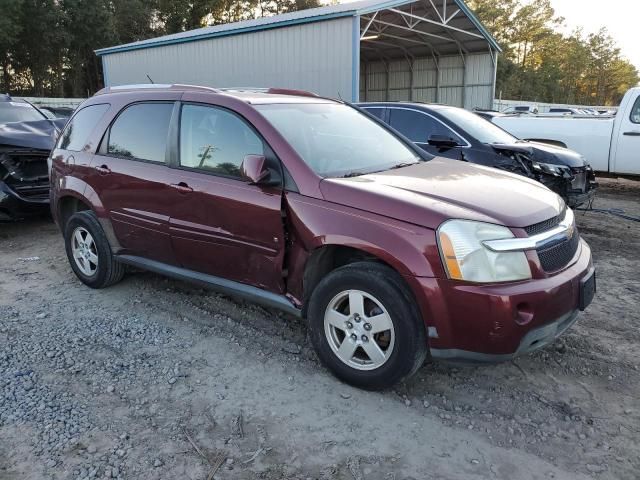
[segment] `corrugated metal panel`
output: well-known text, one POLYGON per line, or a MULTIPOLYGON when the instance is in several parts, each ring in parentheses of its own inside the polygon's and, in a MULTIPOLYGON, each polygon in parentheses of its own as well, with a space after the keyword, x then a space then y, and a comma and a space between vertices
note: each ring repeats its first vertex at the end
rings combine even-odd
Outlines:
POLYGON ((279 87, 309 90, 325 96, 351 98, 352 82, 352 36, 353 22, 351 17, 326 21, 193 42, 110 54, 103 57, 109 86, 148 82, 147 74, 157 83, 183 83, 223 87, 279 87))
MULTIPOLYGON (((345 16, 357 16, 388 8, 402 6, 413 2, 410 0, 361 0, 361 1, 332 4, 316 8, 302 10, 226 24, 211 26, 117 46, 95 50, 98 55, 102 55, 134 49, 154 47, 178 42, 193 41, 198 41, 218 35, 225 35, 245 33, 259 29, 276 28, 302 22, 315 22, 345 16)), ((454 0, 470 23, 470 31, 477 30, 495 50, 501 50, 495 40, 475 17, 462 0, 454 0)))
POLYGON ((491 56, 487 54, 466 55, 464 63, 461 55, 439 57, 437 69, 434 58, 416 58, 413 62, 413 91, 411 91, 411 70, 406 60, 396 60, 386 63, 382 61, 370 62, 361 68, 361 77, 360 100, 365 101, 387 101, 408 100, 435 103, 441 103, 468 108, 490 108, 493 101, 493 62, 491 56), (390 83, 387 89, 387 77, 390 83))
POLYGON ((490 53, 484 54, 467 55, 466 59, 465 78, 466 91, 465 92, 465 102, 464 107, 469 109, 476 108, 492 108, 494 93, 494 65, 490 53))

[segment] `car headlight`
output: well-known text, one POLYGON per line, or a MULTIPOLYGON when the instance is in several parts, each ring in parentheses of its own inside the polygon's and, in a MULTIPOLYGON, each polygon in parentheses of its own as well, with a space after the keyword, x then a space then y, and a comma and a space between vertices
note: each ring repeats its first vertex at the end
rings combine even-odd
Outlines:
POLYGON ((562 176, 564 169, 560 166, 553 164, 544 163, 532 161, 531 165, 534 171, 538 172, 542 172, 550 175, 557 176, 562 176))
POLYGON ((483 241, 514 238, 513 233, 506 227, 487 223, 465 220, 450 220, 443 223, 438 230, 438 244, 441 256, 449 278, 459 280, 482 283, 495 282, 504 282, 531 279, 531 271, 524 251, 512 252, 493 252, 483 245, 483 241))

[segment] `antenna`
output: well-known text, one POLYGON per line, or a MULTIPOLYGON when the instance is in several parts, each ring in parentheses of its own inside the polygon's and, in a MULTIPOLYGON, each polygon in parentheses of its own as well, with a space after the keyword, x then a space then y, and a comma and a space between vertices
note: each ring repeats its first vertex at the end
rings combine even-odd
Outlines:
POLYGON ((151 84, 154 84, 155 83, 152 79, 147 73, 146 76, 149 80, 151 84))

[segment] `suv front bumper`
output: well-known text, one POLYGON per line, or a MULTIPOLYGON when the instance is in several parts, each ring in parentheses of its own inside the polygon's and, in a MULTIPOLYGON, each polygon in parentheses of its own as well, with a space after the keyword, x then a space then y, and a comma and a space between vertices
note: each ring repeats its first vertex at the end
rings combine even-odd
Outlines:
POLYGON ((595 293, 595 275, 589 246, 581 239, 580 246, 570 264, 562 271, 547 277, 506 284, 479 285, 445 279, 412 277, 408 279, 414 289, 427 329, 432 357, 454 361, 471 362, 493 362, 506 361, 531 352, 550 344, 576 322, 580 308, 584 309, 595 293))

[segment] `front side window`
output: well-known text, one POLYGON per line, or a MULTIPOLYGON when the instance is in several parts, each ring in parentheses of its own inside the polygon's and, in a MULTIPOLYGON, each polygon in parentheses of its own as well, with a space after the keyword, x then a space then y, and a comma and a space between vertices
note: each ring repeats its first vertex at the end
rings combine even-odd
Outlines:
POLYGON ((240 167, 246 155, 265 155, 265 150, 263 141, 245 121, 235 114, 221 108, 198 105, 184 105, 182 108, 180 126, 180 166, 199 169, 226 176, 240 177, 240 167))
POLYGON ((435 135, 441 135, 452 138, 460 144, 465 143, 450 129, 434 118, 422 112, 406 109, 390 108, 390 125, 412 141, 418 143, 427 143, 430 136, 435 135))
POLYGON ((128 106, 117 118, 111 127, 108 139, 107 154, 120 157, 164 163, 169 127, 174 103, 141 103, 128 106))
POLYGON ((634 106, 633 106, 631 111, 630 118, 631 122, 635 124, 640 124, 640 97, 638 97, 635 102, 634 106))
POLYGON ((58 142, 58 148, 73 151, 81 151, 86 144, 89 136, 109 108, 109 104, 98 104, 85 107, 78 111, 73 117, 65 128, 58 142))
POLYGON ((419 158, 415 152, 384 127, 355 109, 346 105, 334 103, 294 103, 290 104, 274 104, 256 105, 256 109, 275 127, 310 168, 322 177, 333 177, 348 176, 386 170, 401 164, 418 162, 419 158))

